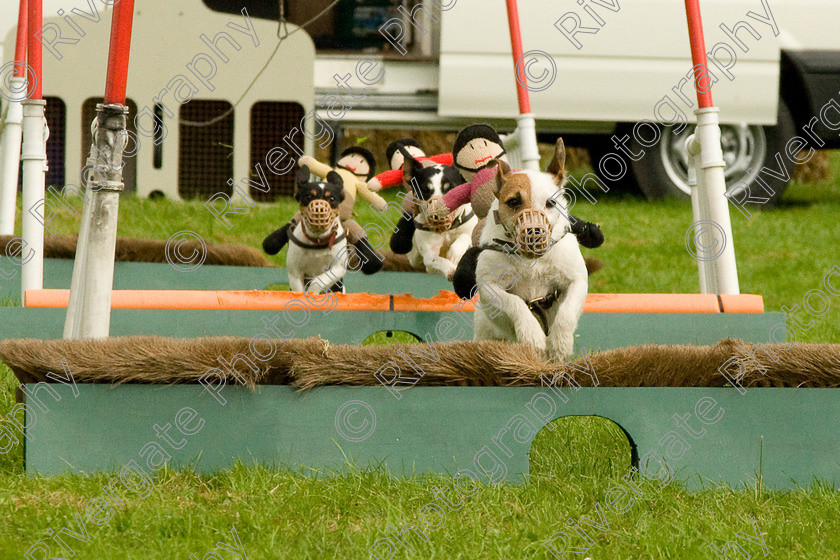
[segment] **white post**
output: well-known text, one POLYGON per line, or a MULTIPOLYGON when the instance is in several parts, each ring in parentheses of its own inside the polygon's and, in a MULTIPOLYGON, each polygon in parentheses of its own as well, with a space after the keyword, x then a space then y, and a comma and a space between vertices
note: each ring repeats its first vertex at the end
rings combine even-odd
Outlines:
POLYGON ((91 192, 87 185, 89 184, 89 178, 85 178, 81 187, 85 193, 80 230, 77 241, 70 292, 63 334, 63 339, 76 339, 81 338, 77 316, 78 310, 81 304, 83 291, 82 286, 86 264, 86 250, 88 239, 88 233, 91 211, 91 192))
POLYGON ((517 129, 516 133, 519 137, 519 146, 523 169, 539 171, 539 167, 540 159, 536 136, 534 115, 530 113, 520 114, 517 118, 517 129))
POLYGON ((21 296, 25 306, 26 290, 43 288, 44 229, 42 223, 28 209, 34 207, 45 198, 46 142, 47 130, 44 112, 46 101, 39 99, 28 99, 23 104, 23 139, 21 157, 23 164, 22 227, 22 244, 21 251, 31 251, 32 257, 22 262, 21 289, 21 296))
POLYGON ((105 338, 109 336, 111 303, 119 198, 124 186, 122 182, 122 156, 127 137, 125 133, 128 108, 119 104, 98 104, 88 165, 92 166, 86 191, 87 196, 83 213, 83 221, 76 253, 69 305, 65 321, 64 338, 105 338))
POLYGON ((14 230, 22 136, 22 125, 23 111, 21 103, 17 98, 25 98, 28 81, 22 77, 13 77, 9 79, 10 88, 3 132, 0 142, 0 235, 14 235, 14 230))
MULTIPOLYGON (((685 146, 689 159, 687 183, 690 189, 691 197, 693 219, 691 233, 696 234, 695 225, 702 220, 703 213, 701 210, 701 203, 699 195, 698 182, 698 175, 696 171, 699 167, 699 144, 695 139, 695 135, 691 133, 685 142, 685 146)), ((698 268, 700 288, 700 294, 713 293, 709 288, 709 273, 705 258, 696 258, 696 255, 692 255, 696 260, 698 268)), ((689 251, 691 239, 686 239, 686 247, 689 251)))
POLYGON ((706 273, 706 293, 731 294, 739 294, 739 287, 728 203, 725 193, 726 189, 724 170, 725 165, 720 140, 720 133, 717 106, 694 110, 697 117, 697 125, 693 140, 687 144, 697 176, 696 197, 692 196, 692 200, 695 211, 695 234, 700 235, 701 227, 704 234, 713 236, 714 244, 704 243, 704 247, 712 247, 711 254, 702 255, 707 261, 700 267, 701 277, 704 266, 706 273))

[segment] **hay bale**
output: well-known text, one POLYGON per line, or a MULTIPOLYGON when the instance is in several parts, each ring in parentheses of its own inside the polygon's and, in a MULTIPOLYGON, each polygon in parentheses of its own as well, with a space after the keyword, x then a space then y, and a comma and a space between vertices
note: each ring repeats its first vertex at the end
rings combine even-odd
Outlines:
MULTIPOLYGON (((833 171, 830 160, 830 151, 826 150, 816 150, 811 159, 805 163, 793 166, 792 173, 792 179, 805 183, 831 181, 833 177, 833 171)), ((806 153, 803 152, 801 157, 805 157, 806 153)), ((800 158, 799 153, 796 158, 800 158)))
MULTIPOLYGON (((547 363, 531 346, 493 341, 368 346, 332 345, 321 339, 274 340, 275 355, 258 360, 245 337, 223 337, 176 339, 152 336, 133 336, 96 340, 7 340, 0 343, 0 356, 22 382, 51 381, 45 376, 51 371, 63 376, 62 359, 66 359, 76 382, 103 383, 196 383, 203 374, 240 354, 249 358, 257 370, 253 371, 240 359, 237 369, 247 384, 291 384, 303 390, 325 385, 381 385, 375 374, 389 382, 396 372, 390 366, 399 366, 402 379, 421 386, 542 386, 550 379, 560 386, 570 385, 569 377, 558 375, 564 372, 582 386, 592 386, 597 382, 584 372, 594 373, 599 386, 624 387, 720 387, 728 385, 720 369, 739 380, 744 387, 840 387, 840 345, 797 343, 786 350, 771 344, 750 356, 756 346, 729 338, 713 346, 679 346, 647 345, 597 352, 569 364, 547 363)), ((267 354, 266 342, 254 350, 267 354)))
MULTIPOLYGON (((256 267, 274 267, 257 248, 242 245, 206 244, 206 253, 203 264, 214 265, 256 267)), ((116 241, 115 261, 163 263, 167 262, 166 247, 167 241, 162 240, 118 237, 116 241)), ((45 258, 74 259, 78 236, 57 235, 45 237, 45 258)), ((205 251, 198 240, 183 241, 179 247, 180 254, 185 257, 195 255, 196 264, 201 261, 201 256, 205 251)), ((9 242, 14 239, 20 239, 15 236, 0 236, 0 255, 9 256, 20 255, 20 243, 13 243, 9 247, 9 242)))

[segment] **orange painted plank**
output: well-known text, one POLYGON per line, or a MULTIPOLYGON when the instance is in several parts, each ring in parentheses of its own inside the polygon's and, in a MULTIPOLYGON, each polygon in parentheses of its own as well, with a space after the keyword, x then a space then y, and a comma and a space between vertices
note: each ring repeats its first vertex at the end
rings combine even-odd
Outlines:
POLYGON ((724 312, 731 313, 760 313, 764 312, 763 298, 761 295, 745 294, 737 295, 720 295, 723 304, 724 312))
MULTIPOLYGON (((393 311, 475 311, 473 302, 461 302, 453 292, 441 290, 437 296, 430 298, 415 298, 408 294, 395 296, 359 293, 352 294, 306 295, 297 292, 269 291, 133 290, 113 290, 112 295, 112 308, 254 310, 281 310, 294 301, 290 308, 381 311, 390 310, 393 297, 393 311)), ((726 312, 749 313, 760 313, 764 311, 762 296, 746 294, 718 296, 713 294, 588 294, 583 312, 719 313, 721 301, 726 312)), ((26 290, 26 307, 66 307, 69 297, 69 289, 46 289, 42 290, 26 290)))

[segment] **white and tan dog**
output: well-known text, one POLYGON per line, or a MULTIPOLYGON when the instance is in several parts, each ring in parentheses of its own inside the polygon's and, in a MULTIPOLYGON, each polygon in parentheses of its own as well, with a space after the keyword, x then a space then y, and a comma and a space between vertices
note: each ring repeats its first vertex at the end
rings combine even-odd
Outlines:
POLYGON ((289 246, 286 261, 290 290, 294 291, 320 293, 344 291, 343 278, 347 271, 349 257, 345 232, 341 224, 338 208, 344 197, 342 177, 334 172, 328 173, 325 182, 310 182, 310 172, 307 166, 303 164, 297 173, 296 180, 295 198, 299 202, 302 218, 295 228, 289 234, 289 246))
POLYGON ((531 344, 545 353, 547 359, 564 362, 573 352, 574 335, 588 290, 587 270, 575 236, 569 233, 571 228, 562 189, 565 182, 565 151, 562 139, 558 139, 553 158, 546 173, 531 171, 512 172, 504 161, 490 162, 498 167, 495 188, 496 199, 493 203, 480 242, 484 250, 479 254, 476 266, 476 278, 481 301, 475 312, 474 338, 515 341, 531 344))

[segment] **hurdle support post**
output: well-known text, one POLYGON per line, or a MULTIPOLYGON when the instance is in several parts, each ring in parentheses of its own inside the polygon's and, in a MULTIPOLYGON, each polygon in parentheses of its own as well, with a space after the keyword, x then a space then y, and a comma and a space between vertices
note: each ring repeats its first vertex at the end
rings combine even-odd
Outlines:
POLYGON ((43 282, 44 228, 38 217, 25 210, 36 205, 45 197, 46 143, 48 132, 45 116, 45 102, 42 98, 42 46, 36 37, 42 25, 42 0, 28 0, 27 11, 27 59, 33 75, 33 82, 30 97, 23 102, 22 134, 23 138, 21 152, 23 182, 22 205, 22 242, 21 251, 28 251, 27 258, 22 262, 21 281, 21 293, 25 294, 27 289, 42 289, 43 282))
POLYGON ((724 171, 725 163, 720 142, 719 109, 713 105, 710 78, 703 69, 707 68, 707 62, 700 10, 698 0, 685 0, 685 4, 698 102, 696 131, 686 142, 689 155, 689 162, 695 174, 696 184, 692 189, 692 202, 694 221, 695 245, 702 245, 701 255, 697 256, 701 293, 738 294, 739 288, 733 238, 727 200, 725 196, 726 188, 724 171), (706 242, 700 239, 700 235, 706 235, 706 242))
POLYGON ((67 314, 65 319, 64 338, 108 338, 110 329, 111 293, 113 286, 114 262, 120 193, 125 189, 122 181, 123 153, 127 141, 126 120, 128 109, 125 105, 127 75, 133 15, 133 0, 122 0, 113 10, 104 103, 97 104, 97 113, 92 126, 92 146, 87 163, 91 170, 85 185, 87 191, 75 261, 67 314))
POLYGON ((20 0, 16 37, 15 64, 13 75, 9 80, 9 85, 2 137, 0 141, 0 235, 14 235, 16 204, 22 137, 22 123, 23 113, 21 103, 27 96, 26 58, 28 26, 28 0, 20 0))
POLYGON ((519 115, 516 120, 517 124, 514 134, 517 140, 520 151, 521 164, 524 169, 539 171, 539 154, 536 136, 534 116, 531 112, 529 94, 527 87, 527 78, 522 58, 523 54, 517 0, 506 0, 508 20, 517 90, 517 94, 519 109, 519 115))

